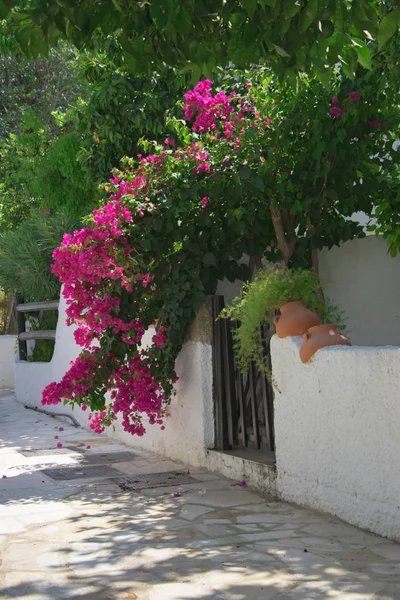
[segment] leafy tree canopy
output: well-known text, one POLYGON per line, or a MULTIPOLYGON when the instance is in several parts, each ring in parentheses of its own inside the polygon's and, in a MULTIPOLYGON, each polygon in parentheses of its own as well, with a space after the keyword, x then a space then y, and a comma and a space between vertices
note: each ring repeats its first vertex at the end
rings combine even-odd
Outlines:
POLYGON ((196 81, 201 74, 208 75, 217 67, 233 62, 239 69, 263 61, 280 75, 295 74, 301 71, 317 73, 321 79, 328 78, 329 67, 340 61, 347 75, 352 78, 358 63, 370 70, 377 54, 385 53, 387 64, 395 69, 398 62, 398 49, 396 41, 400 19, 400 8, 396 0, 240 0, 151 0, 144 2, 129 0, 67 0, 50 2, 46 0, 0 0, 0 17, 10 16, 14 23, 18 42, 31 55, 45 54, 61 38, 68 38, 80 49, 91 46, 93 33, 99 29, 106 34, 118 34, 128 65, 137 73, 152 70, 159 62, 191 71, 196 81))

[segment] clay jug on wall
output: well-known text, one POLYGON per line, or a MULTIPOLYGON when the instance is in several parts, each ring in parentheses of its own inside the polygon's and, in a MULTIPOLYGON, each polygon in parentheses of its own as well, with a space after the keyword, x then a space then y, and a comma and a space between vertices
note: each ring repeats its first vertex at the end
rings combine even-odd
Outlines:
POLYGON ((343 335, 337 332, 336 325, 328 324, 311 327, 307 333, 303 337, 303 342, 300 351, 300 357, 303 363, 308 362, 318 349, 329 346, 340 345, 344 345, 351 346, 351 342, 343 335))
POLYGON ((284 304, 280 309, 281 314, 274 317, 273 321, 276 328, 276 332, 279 338, 284 338, 290 336, 297 336, 302 335, 307 332, 310 327, 322 324, 321 320, 314 310, 306 308, 302 301, 294 301, 284 304))

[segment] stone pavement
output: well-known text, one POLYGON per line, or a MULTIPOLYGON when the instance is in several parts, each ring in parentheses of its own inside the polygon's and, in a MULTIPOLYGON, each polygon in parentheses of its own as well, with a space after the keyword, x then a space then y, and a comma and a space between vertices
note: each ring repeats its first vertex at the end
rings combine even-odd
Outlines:
POLYGON ((0 599, 65 600, 72 598, 92 600, 266 600, 285 598, 296 600, 328 599, 363 600, 400 598, 400 545, 357 529, 332 517, 282 502, 276 502, 222 477, 111 442, 105 438, 74 427, 70 423, 25 409, 4 393, 0 398, 0 599), (167 487, 147 488, 153 473, 167 472, 178 480, 167 487))

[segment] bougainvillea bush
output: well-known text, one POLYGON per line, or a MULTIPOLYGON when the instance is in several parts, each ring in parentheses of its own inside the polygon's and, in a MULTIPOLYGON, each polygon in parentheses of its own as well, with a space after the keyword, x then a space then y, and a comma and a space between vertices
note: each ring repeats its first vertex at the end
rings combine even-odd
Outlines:
POLYGON ((174 364, 190 324, 208 295, 215 293, 218 279, 247 279, 250 271, 240 260, 246 254, 254 266, 263 257, 292 265, 309 266, 313 250, 363 234, 361 228, 348 217, 357 209, 370 210, 381 191, 372 176, 386 158, 378 150, 390 131, 389 118, 372 104, 373 83, 365 81, 362 89, 337 77, 334 96, 316 82, 306 80, 298 94, 283 86, 264 68, 244 73, 235 70, 222 74, 219 86, 206 79, 185 94, 181 117, 170 122, 177 134, 159 143, 142 142, 145 154, 124 161, 103 189, 109 195, 103 206, 93 212, 82 230, 66 235, 54 255, 53 271, 64 285, 69 324, 76 324, 75 338, 83 351, 60 382, 48 385, 43 393, 43 404, 72 403, 88 411, 91 427, 101 433, 119 414, 125 431, 142 436, 147 423, 163 426, 176 379, 174 364))

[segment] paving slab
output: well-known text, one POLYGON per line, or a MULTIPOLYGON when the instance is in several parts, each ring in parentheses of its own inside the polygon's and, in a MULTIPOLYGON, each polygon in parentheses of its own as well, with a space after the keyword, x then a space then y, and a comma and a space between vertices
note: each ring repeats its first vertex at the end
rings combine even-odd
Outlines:
POLYGON ((41 600, 200 600, 379 600, 400 599, 400 545, 346 524, 334 517, 268 498, 221 476, 124 445, 75 427, 67 422, 25 409, 10 395, 0 394, 0 599, 41 600), (160 472, 160 487, 128 489, 118 484, 136 479, 146 485, 160 472), (87 473, 95 476, 64 479, 64 470, 72 473, 87 473), (180 473, 165 487, 165 472, 180 473), (53 479, 46 474, 50 469, 61 475, 61 479, 53 479), (62 451, 56 449, 59 442, 63 444, 62 451))

